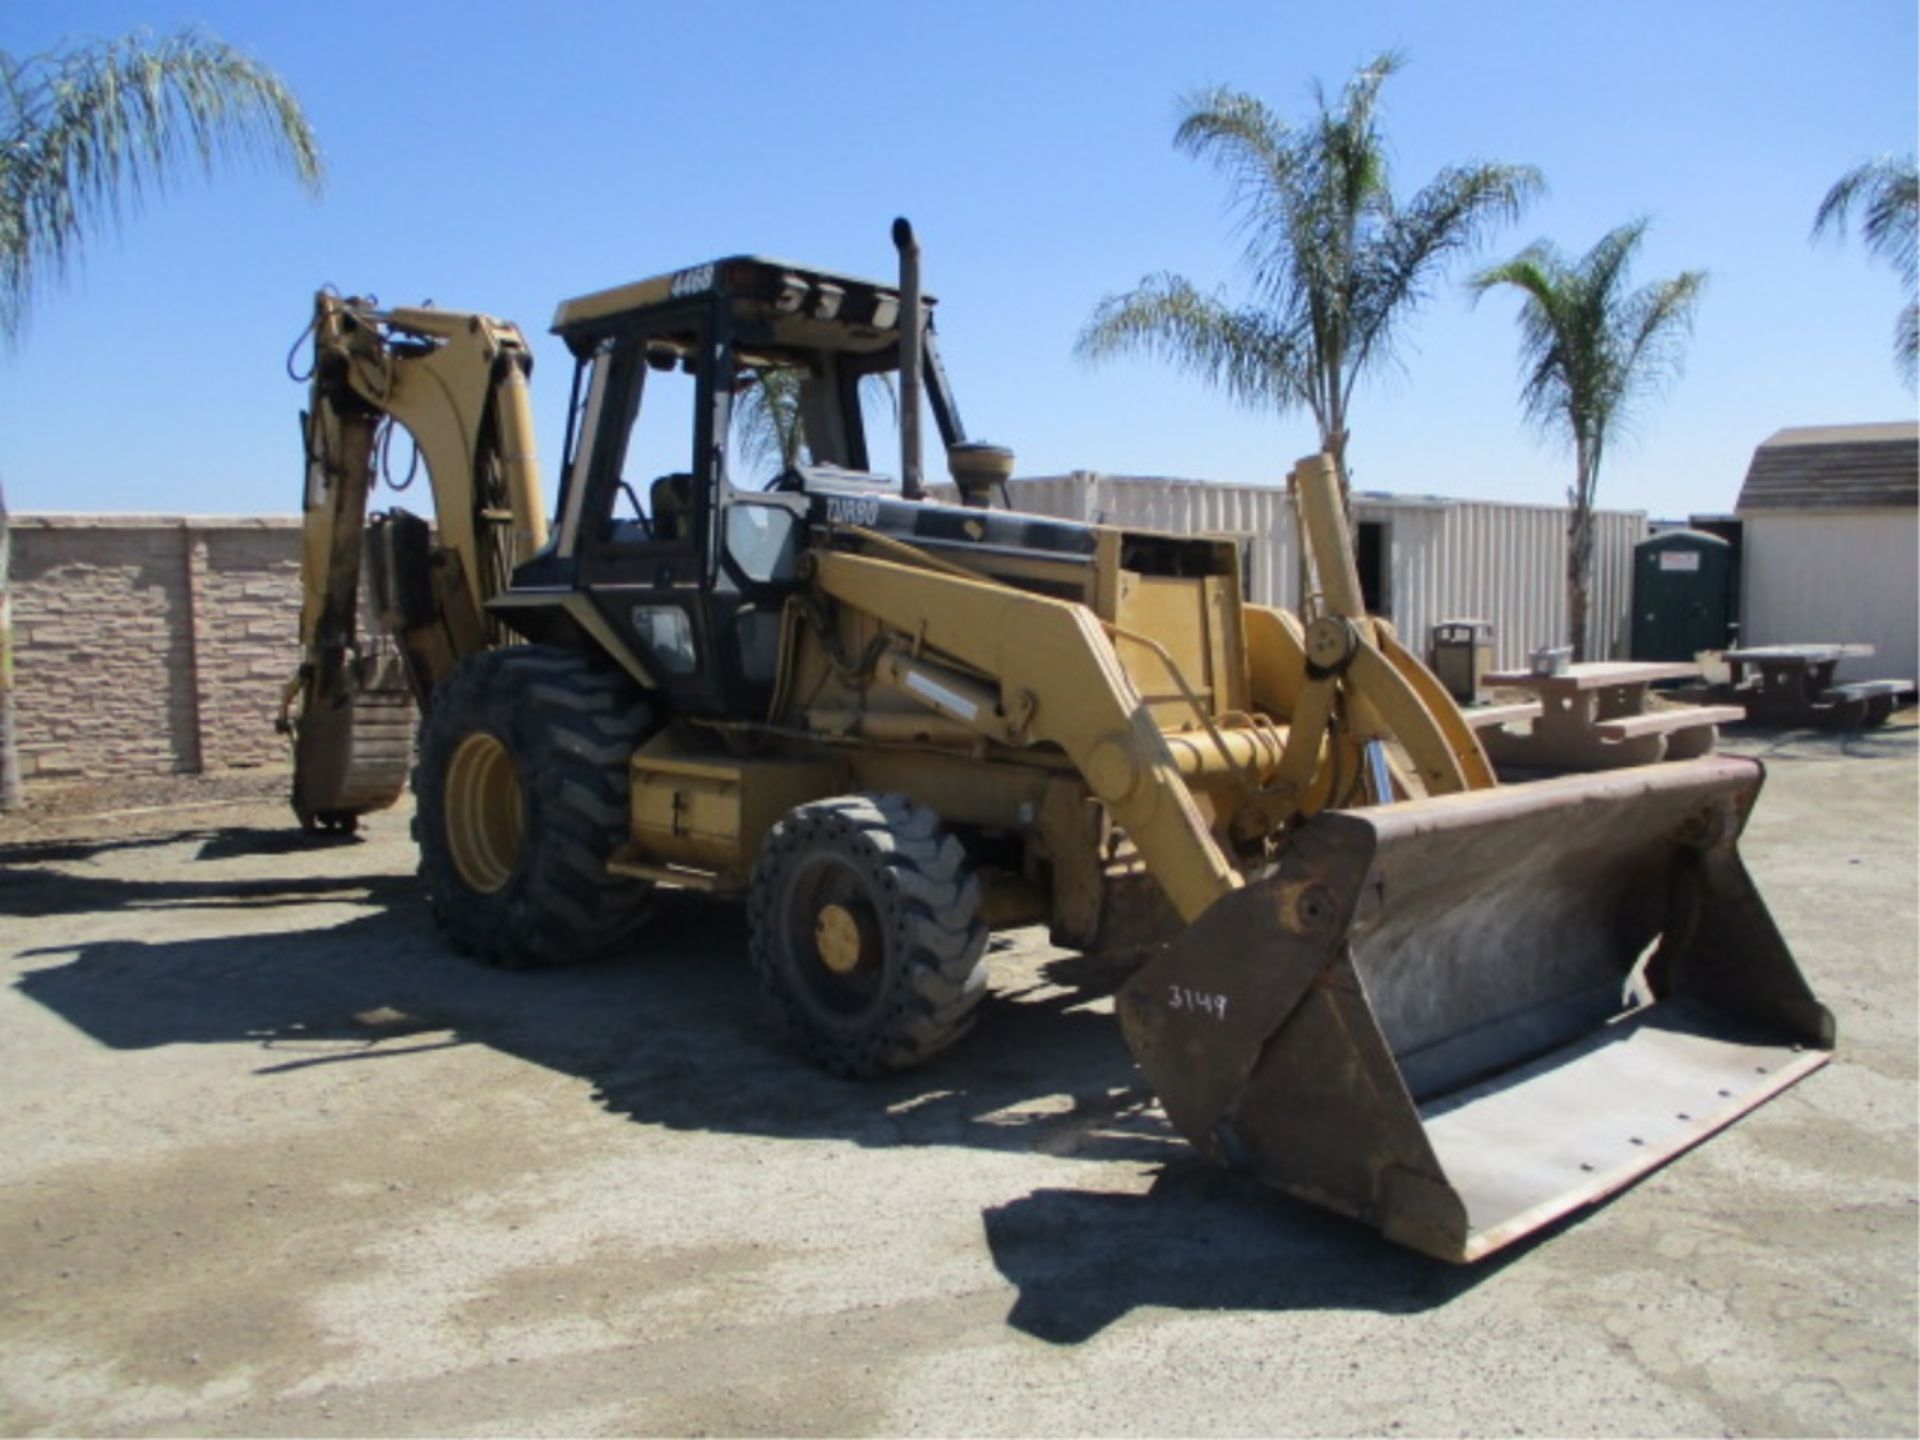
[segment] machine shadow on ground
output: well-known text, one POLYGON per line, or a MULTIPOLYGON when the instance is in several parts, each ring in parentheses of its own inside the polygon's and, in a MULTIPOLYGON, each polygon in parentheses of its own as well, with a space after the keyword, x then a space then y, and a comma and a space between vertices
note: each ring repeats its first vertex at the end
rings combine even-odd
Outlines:
POLYGON ((1386 1314, 1414 1314, 1442 1306, 1481 1284, 1569 1222, 1565 1222, 1473 1267, 1449 1265, 1395 1245, 1356 1223, 1277 1195, 1245 1176, 1221 1169, 1191 1153, 1163 1166, 1146 1195, 1044 1187, 983 1214, 986 1239, 997 1267, 1020 1292, 1006 1320, 1010 1326, 1054 1345, 1082 1344, 1138 1307, 1204 1312, 1364 1309, 1386 1314))
POLYGON ((538 971, 494 971, 455 954, 432 924, 414 876, 394 873, 272 876, 236 876, 206 862, 287 853, 282 832, 225 829, 129 839, 0 847, 0 915, 47 921, 87 915, 97 936, 107 915, 113 937, 23 950, 15 987, 112 1049, 142 1049, 181 1043, 255 1043, 264 1052, 260 1075, 307 1063, 347 1063, 392 1054, 394 1039, 442 1031, 590 1081, 605 1107, 648 1124, 879 1144, 953 1144, 1154 1162, 1179 1148, 1150 1106, 1104 1001, 1124 974, 1057 951, 1038 959, 996 940, 995 990, 974 1033, 926 1067, 865 1083, 825 1076, 789 1051, 758 1002, 741 911, 681 892, 663 893, 634 953, 611 961, 538 971), (163 912, 217 912, 229 933, 157 941, 144 917, 163 912), (121 878, 107 864, 117 852, 176 846, 193 858, 151 878, 121 878), (330 908, 325 922, 308 925, 289 917, 313 905, 330 908))
POLYGON ((993 992, 972 1035, 926 1066, 872 1082, 848 1082, 823 1074, 790 1052, 758 1002, 741 911, 684 894, 665 894, 636 954, 610 962, 536 972, 493 971, 449 951, 410 874, 272 877, 196 876, 196 864, 286 853, 282 831, 222 829, 136 839, 0 848, 0 915, 46 920, 86 916, 96 936, 110 915, 112 936, 17 951, 13 987, 104 1045, 122 1051, 191 1043, 257 1046, 260 1082, 317 1066, 405 1061, 445 1047, 480 1044, 588 1082, 601 1106, 646 1125, 793 1139, 832 1139, 872 1147, 953 1146, 1158 1168, 1148 1194, 1045 1187, 983 1214, 984 1236, 997 1267, 1020 1291, 1007 1323, 1050 1343, 1079 1343, 1138 1306, 1204 1310, 1356 1307, 1401 1312, 1442 1304, 1491 1272, 1458 1270, 1394 1248, 1366 1229, 1277 1196, 1247 1177, 1217 1170, 1171 1132, 1130 1060, 1109 1002, 1126 971, 1034 945, 996 941, 993 992), (193 858, 147 880, 87 873, 116 850, 178 845, 193 858), (150 939, 156 913, 221 912, 230 934, 150 939), (288 917, 325 905, 310 925, 288 917))

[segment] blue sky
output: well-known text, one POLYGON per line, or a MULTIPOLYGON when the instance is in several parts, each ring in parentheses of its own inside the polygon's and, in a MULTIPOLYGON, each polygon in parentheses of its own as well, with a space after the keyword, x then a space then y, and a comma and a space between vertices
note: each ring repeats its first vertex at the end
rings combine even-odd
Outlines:
MULTIPOLYGON (((1398 188, 1406 194, 1447 163, 1487 158, 1539 165, 1551 191, 1479 257, 1491 262, 1542 236, 1575 254, 1627 218, 1652 218, 1639 279, 1702 267, 1712 273, 1683 378, 1650 405, 1601 478, 1601 505, 1673 516, 1730 509, 1754 445, 1780 426, 1908 418, 1915 407, 1889 356, 1899 282, 1854 241, 1808 243, 1810 218, 1828 184, 1859 160, 1916 147, 1916 20, 1912 0, 1390 3, 1077 3, 565 3, 196 3, 187 8, 69 0, 6 7, 0 47, 20 56, 72 39, 196 23, 279 69, 309 109, 332 172, 318 201, 275 173, 235 168, 211 185, 191 179, 96 246, 70 282, 44 291, 23 344, 0 360, 0 475, 14 511, 293 512, 300 480, 296 416, 305 396, 282 367, 320 282, 396 304, 427 301, 514 318, 536 338, 536 410, 549 469, 559 447, 568 359, 545 329, 558 299, 743 250, 883 276, 893 273, 888 223, 906 213, 921 234, 948 368, 971 432, 1013 446, 1025 475, 1082 469, 1271 483, 1315 443, 1309 417, 1247 413, 1146 359, 1088 368, 1071 351, 1098 299, 1163 268, 1231 288, 1238 254, 1219 176, 1170 146, 1181 94, 1219 82, 1258 93, 1285 116, 1304 117, 1315 76, 1334 89, 1370 54, 1399 46, 1411 62, 1384 92, 1398 188)), ((1557 503, 1571 463, 1518 416, 1513 302, 1493 295, 1474 306, 1448 282, 1406 329, 1401 364, 1364 386, 1352 422, 1356 484, 1371 489, 1557 503)))

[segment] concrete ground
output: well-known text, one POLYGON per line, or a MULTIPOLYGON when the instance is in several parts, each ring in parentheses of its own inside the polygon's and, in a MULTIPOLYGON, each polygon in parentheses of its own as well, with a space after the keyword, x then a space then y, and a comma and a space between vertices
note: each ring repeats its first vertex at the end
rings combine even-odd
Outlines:
POLYGON ((738 916, 691 903, 668 905, 645 953, 616 964, 545 974, 488 973, 443 951, 414 887, 404 814, 378 816, 358 841, 309 842, 269 803, 182 810, 0 836, 0 1430, 12 1434, 971 1433, 1916 1434, 1916 1403, 1916 730, 1785 737, 1734 745, 1767 755, 1771 776, 1743 849, 1810 982, 1840 1019, 1835 1063, 1611 1202, 1475 1269, 1448 1268, 1207 1165, 1172 1136, 1130 1066, 1097 971, 1030 941, 1003 949, 981 1030, 934 1066, 869 1086, 832 1081, 789 1058, 755 1006, 738 916))

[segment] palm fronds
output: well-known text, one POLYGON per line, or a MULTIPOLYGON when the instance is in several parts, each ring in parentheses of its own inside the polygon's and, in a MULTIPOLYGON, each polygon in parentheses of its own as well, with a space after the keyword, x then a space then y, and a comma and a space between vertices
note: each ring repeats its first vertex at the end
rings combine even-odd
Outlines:
MULTIPOLYGON (((755 471, 770 472, 768 478, 804 462, 808 453, 803 401, 806 372, 797 365, 755 365, 736 393, 732 409, 733 444, 738 464, 736 482, 755 471)), ((898 422, 898 395, 888 374, 876 373, 861 377, 858 392, 863 414, 870 416, 884 404, 898 422)))
POLYGON ((1316 85, 1312 118, 1292 128, 1254 95, 1221 86, 1187 95, 1173 141, 1180 151, 1211 163, 1225 179, 1252 293, 1247 304, 1235 306, 1174 274, 1151 275, 1134 291, 1104 298, 1077 343, 1082 358, 1099 359, 1127 351, 1152 354, 1220 388, 1239 403, 1260 408, 1308 407, 1345 480, 1346 417, 1358 377, 1392 354, 1396 329, 1422 300, 1441 269, 1457 254, 1478 244, 1492 224, 1514 218, 1541 185, 1539 174, 1527 166, 1478 164, 1445 169, 1402 209, 1393 195, 1379 105, 1383 83, 1405 64, 1399 52, 1384 52, 1357 71, 1334 101, 1316 85))
POLYGON ((800 404, 801 372, 792 368, 765 366, 754 371, 755 382, 737 394, 732 411, 736 450, 742 465, 748 469, 772 469, 776 474, 799 463, 803 440, 800 404))
POLYGON ((1165 273, 1144 278, 1134 292, 1104 298, 1077 342, 1077 352, 1084 358, 1099 359, 1127 352, 1147 354, 1170 363, 1225 391, 1232 399, 1251 408, 1289 409, 1307 400, 1298 383, 1303 373, 1294 337, 1268 312, 1257 307, 1233 309, 1218 297, 1203 294, 1184 278, 1165 273))
POLYGON ((1500 286, 1518 290, 1523 297, 1520 315, 1523 410, 1538 426, 1559 434, 1592 460, 1591 472, 1580 475, 1572 499, 1578 504, 1584 491, 1589 502, 1601 452, 1628 421, 1635 399, 1660 388, 1680 371, 1684 344, 1707 279, 1705 271, 1692 271, 1633 290, 1627 286, 1632 261, 1645 236, 1648 222, 1636 219, 1607 233, 1581 259, 1570 261, 1548 242, 1537 242, 1512 259, 1473 276, 1468 285, 1477 296, 1500 286))
POLYGON ((1628 277, 1648 224, 1638 219, 1608 232, 1583 257, 1570 261, 1548 242, 1537 241, 1512 259, 1479 272, 1468 283, 1476 296, 1497 288, 1517 289, 1522 298, 1519 314, 1522 412, 1545 431, 1565 438, 1574 452, 1574 481, 1569 487, 1568 638, 1584 659, 1592 512, 1604 453, 1630 420, 1636 401, 1662 387, 1679 372, 1684 348, 1707 276, 1697 269, 1631 290, 1628 277))
POLYGON ((0 51, 0 335, 17 338, 36 285, 67 272, 89 233, 114 226, 187 168, 210 174, 218 161, 240 158, 284 164, 311 190, 317 190, 325 172, 316 140, 298 103, 277 75, 216 39, 186 30, 154 43, 139 35, 22 58, 0 51))
POLYGON ((1906 381, 1912 385, 1920 371, 1920 301, 1915 290, 1920 281, 1920 179, 1913 156, 1902 159, 1889 155, 1860 165, 1840 178, 1829 190, 1817 210, 1812 230, 1815 239, 1830 230, 1843 234, 1857 203, 1861 207, 1860 232, 1868 251, 1894 268, 1908 297, 1896 320, 1894 343, 1896 363, 1906 381))

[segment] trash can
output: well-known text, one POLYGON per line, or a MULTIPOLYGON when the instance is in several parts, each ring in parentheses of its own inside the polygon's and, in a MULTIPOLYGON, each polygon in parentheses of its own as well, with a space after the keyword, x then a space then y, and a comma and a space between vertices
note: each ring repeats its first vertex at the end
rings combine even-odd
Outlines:
POLYGON ((1430 631, 1429 666, 1457 703, 1472 704, 1477 699, 1482 677, 1493 668, 1493 627, 1489 622, 1475 619, 1457 619, 1438 622, 1430 631))

